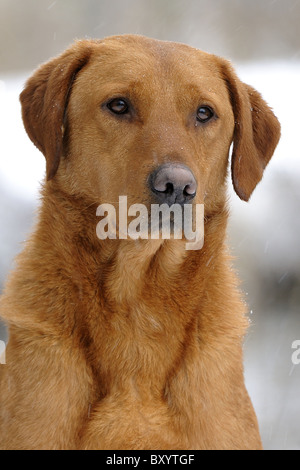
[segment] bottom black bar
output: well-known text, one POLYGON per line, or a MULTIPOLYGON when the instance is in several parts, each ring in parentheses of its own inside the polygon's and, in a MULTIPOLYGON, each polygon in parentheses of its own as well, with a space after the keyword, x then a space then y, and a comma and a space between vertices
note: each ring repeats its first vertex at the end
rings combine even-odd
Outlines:
POLYGON ((156 466, 169 465, 199 466, 200 460, 199 451, 100 451, 97 457, 97 460, 101 459, 101 463, 109 466, 122 465, 129 466, 133 468, 143 469, 150 465, 156 466))

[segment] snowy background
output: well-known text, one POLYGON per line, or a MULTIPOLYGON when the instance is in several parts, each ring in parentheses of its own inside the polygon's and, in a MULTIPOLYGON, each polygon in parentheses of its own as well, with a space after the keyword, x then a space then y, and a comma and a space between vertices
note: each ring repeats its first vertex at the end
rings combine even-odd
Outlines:
MULTIPOLYGON (((265 449, 300 449, 300 366, 292 363, 292 343, 300 338, 300 121, 299 117, 300 101, 300 1, 296 0, 234 0, 222 1, 144 0, 105 1, 87 0, 0 0, 0 166, 0 293, 7 275, 13 266, 13 260, 33 226, 40 185, 45 173, 44 157, 35 149, 23 129, 18 98, 25 80, 39 63, 60 52, 76 37, 102 37, 109 34, 132 32, 159 38, 186 42, 202 49, 222 55, 232 60, 241 79, 258 89, 273 108, 282 125, 282 138, 263 180, 248 205, 239 200, 230 187, 231 215, 228 241, 236 258, 235 264, 242 280, 249 307, 251 326, 245 344, 245 371, 247 386, 257 412, 265 449)), ((6 330, 0 325, 0 340, 7 340, 6 330)))

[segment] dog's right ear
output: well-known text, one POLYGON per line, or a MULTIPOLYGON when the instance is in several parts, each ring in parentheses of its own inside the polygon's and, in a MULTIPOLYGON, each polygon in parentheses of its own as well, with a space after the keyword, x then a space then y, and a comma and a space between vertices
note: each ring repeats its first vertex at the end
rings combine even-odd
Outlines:
POLYGON ((78 73, 87 63, 90 57, 92 50, 92 41, 79 41, 58 57, 41 66, 27 82, 23 91, 20 96, 22 108, 22 115, 25 128, 30 138, 36 146, 44 155, 46 159, 46 166, 47 180, 52 179, 55 175, 59 166, 63 143, 64 123, 68 101, 74 81, 78 73))

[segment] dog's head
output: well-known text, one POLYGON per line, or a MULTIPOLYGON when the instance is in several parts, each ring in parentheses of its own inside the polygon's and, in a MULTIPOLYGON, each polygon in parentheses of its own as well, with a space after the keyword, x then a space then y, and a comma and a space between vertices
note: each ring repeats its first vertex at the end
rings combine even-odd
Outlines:
POLYGON ((280 126, 276 117, 257 91, 240 81, 228 61, 181 44, 152 40, 138 36, 110 37, 102 41, 79 41, 60 56, 41 66, 29 80, 21 96, 24 125, 31 139, 47 158, 47 180, 55 178, 69 193, 87 196, 97 203, 115 203, 120 195, 127 195, 131 203, 176 202, 183 204, 193 200, 212 208, 224 195, 230 148, 233 142, 232 163, 232 178, 235 190, 240 198, 247 201, 262 177, 265 168, 272 156, 280 136, 280 126))

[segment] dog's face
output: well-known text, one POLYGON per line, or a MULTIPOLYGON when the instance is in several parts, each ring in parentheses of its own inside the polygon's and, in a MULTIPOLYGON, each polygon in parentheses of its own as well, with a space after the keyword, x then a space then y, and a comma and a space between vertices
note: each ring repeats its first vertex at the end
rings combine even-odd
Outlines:
POLYGON ((169 180, 172 180, 172 164, 190 173, 197 183, 195 200, 200 204, 211 195, 216 199, 216 189, 223 187, 226 172, 228 156, 234 130, 234 116, 226 84, 220 75, 218 62, 205 54, 184 46, 141 40, 129 41, 120 39, 108 41, 98 46, 87 65, 78 76, 74 84, 68 107, 68 154, 62 166, 69 175, 79 175, 79 188, 89 191, 97 201, 116 202, 119 195, 128 195, 128 203, 142 203, 148 205, 159 200, 159 193, 151 183, 151 175, 161 168, 169 168, 169 180))
POLYGON ((96 203, 117 203, 119 195, 127 195, 129 204, 166 202, 170 205, 176 201, 182 204, 193 201, 204 204, 209 212, 225 197, 225 185, 230 147, 233 141, 232 171, 233 181, 237 194, 246 201, 262 177, 263 171, 272 156, 280 135, 280 124, 259 94, 238 79, 228 62, 185 45, 152 40, 138 36, 121 36, 99 41, 82 41, 77 43, 60 57, 41 67, 29 81, 21 96, 24 123, 30 137, 47 158, 47 179, 56 178, 66 192, 87 197, 96 203))

